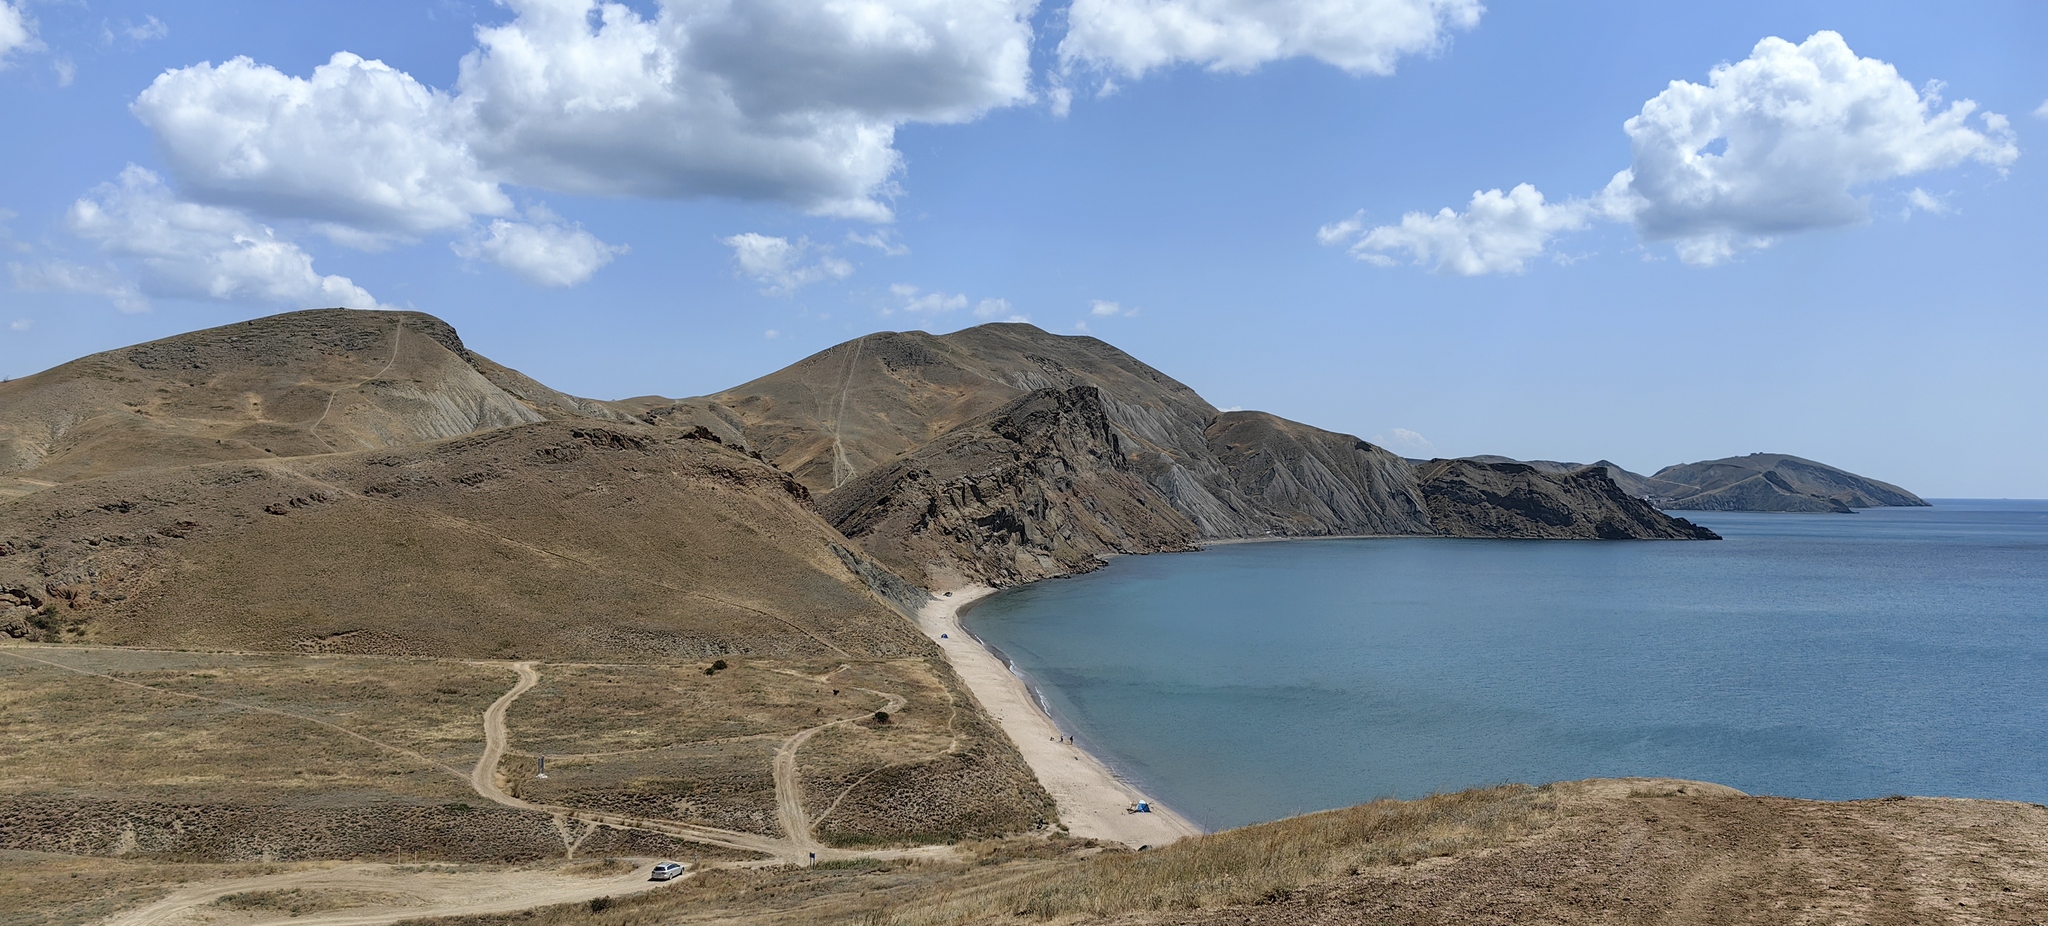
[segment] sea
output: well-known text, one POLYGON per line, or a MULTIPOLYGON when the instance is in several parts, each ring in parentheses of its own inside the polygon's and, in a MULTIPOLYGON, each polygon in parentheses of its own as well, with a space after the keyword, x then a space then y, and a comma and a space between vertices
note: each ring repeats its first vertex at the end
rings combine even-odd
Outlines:
POLYGON ((1720 542, 1584 542, 1391 538, 1299 540, 1219 545, 1197 553, 1120 557, 1094 573, 1002 591, 969 610, 965 625, 1021 674, 1057 722, 1120 775, 1205 828, 1220 829, 1384 797, 1410 798, 1478 786, 1620 776, 1660 776, 1712 781, 1752 793, 1832 800, 1928 794, 2048 802, 2048 501, 1937 500, 1932 508, 1867 509, 1851 515, 1677 512, 1722 534, 1720 542))

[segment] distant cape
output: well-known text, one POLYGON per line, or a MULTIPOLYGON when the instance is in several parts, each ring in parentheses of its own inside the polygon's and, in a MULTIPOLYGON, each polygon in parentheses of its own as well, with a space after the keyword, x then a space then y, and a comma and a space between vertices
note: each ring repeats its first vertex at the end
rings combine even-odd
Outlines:
MULTIPOLYGON (((1646 477, 1604 460, 1587 465, 1552 461, 1524 461, 1529 465, 1545 472, 1560 473, 1587 467, 1603 469, 1625 492, 1667 510, 1853 513, 1854 509, 1884 507, 1926 507, 1929 503, 1901 487, 1796 456, 1758 452, 1750 455, 1667 466, 1646 477)), ((1507 461, 1505 457, 1481 456, 1468 459, 1494 462, 1507 461)))

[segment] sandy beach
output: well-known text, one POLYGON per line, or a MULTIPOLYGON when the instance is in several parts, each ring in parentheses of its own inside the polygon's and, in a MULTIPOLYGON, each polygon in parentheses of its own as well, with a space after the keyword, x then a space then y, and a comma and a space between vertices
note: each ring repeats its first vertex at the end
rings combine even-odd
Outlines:
POLYGON ((1164 845, 1202 830, 1120 779, 1096 758, 1081 748, 1056 741, 1062 733, 1031 696, 1025 684, 1004 663, 961 628, 957 615, 963 607, 996 591, 986 587, 971 587, 931 600, 919 614, 920 629, 941 646, 956 672, 991 716, 998 721, 1057 804, 1060 819, 1074 836, 1120 842, 1133 847, 1164 845), (1151 801, 1151 813, 1132 813, 1128 810, 1142 799, 1151 801))

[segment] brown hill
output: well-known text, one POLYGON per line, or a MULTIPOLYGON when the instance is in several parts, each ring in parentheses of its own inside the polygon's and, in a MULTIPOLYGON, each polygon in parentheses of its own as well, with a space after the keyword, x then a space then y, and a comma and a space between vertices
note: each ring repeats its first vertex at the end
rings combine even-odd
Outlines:
POLYGON ((1028 324, 997 322, 937 337, 923 332, 881 332, 835 346, 770 375, 707 398, 668 403, 630 400, 636 413, 738 428, 735 434, 822 495, 1038 388, 1096 387, 1103 412, 1136 472, 1207 539, 1281 534, 1429 533, 1422 504, 1401 483, 1399 458, 1352 437, 1325 432, 1259 413, 1221 413, 1187 386, 1092 336, 1056 336, 1028 324))
POLYGON ((1455 537, 1701 537, 1659 514, 1621 505, 1559 473, 1529 473, 1526 489, 1563 506, 1592 505, 1564 515, 1588 526, 1581 532, 1506 511, 1480 514, 1494 494, 1460 485, 1462 468, 1421 480, 1407 461, 1357 438, 1258 412, 1220 412, 1185 385, 1096 338, 1050 334, 1027 324, 992 324, 944 335, 887 331, 834 346, 768 376, 701 399, 634 399, 622 405, 651 420, 690 421, 757 448, 819 493, 825 515, 907 577, 948 587, 967 582, 1005 584, 1093 568, 1096 555, 1184 549, 1192 540, 1333 535, 1451 535, 1455 537), (1055 399, 1031 396, 1035 388, 1068 391, 1064 415, 1041 419, 1060 433, 1016 431, 1017 422, 1038 422, 1038 411, 1055 399), (1429 492, 1457 492, 1460 515, 1434 521, 1429 492))
POLYGON ((859 555, 810 508, 803 487, 759 460, 682 431, 565 422, 529 424, 434 442, 355 453, 144 470, 52 488, 0 504, 0 603, 13 634, 123 644, 258 650, 667 661, 738 652, 801 658, 875 657, 927 652, 929 644, 854 571, 859 555))
POLYGON ((333 309, 290 313, 191 333, 90 356, 0 386, 0 497, 138 468, 355 451, 450 437, 481 430, 569 416, 624 419, 601 404, 561 394, 467 350, 451 326, 423 313, 333 309))
POLYGON ((998 323, 938 336, 919 331, 874 333, 824 350, 791 366, 698 402, 722 407, 744 425, 747 439, 770 459, 821 495, 880 465, 1035 389, 1093 385, 1103 391, 1111 418, 1131 435, 1163 449, 1200 441, 1201 431, 1217 412, 1190 389, 1097 338, 1054 336, 1028 324, 998 323))
POLYGON ((1652 495, 1665 508, 1689 510, 1800 511, 1847 513, 1856 508, 1883 507, 1925 507, 1929 503, 1899 487, 1791 455, 1760 453, 1663 468, 1653 475, 1652 495))

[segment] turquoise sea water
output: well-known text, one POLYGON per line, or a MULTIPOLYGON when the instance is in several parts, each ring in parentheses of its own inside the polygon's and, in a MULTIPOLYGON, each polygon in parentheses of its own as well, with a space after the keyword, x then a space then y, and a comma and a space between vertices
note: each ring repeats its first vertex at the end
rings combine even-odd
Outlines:
POLYGON ((1717 781, 1752 793, 1835 799, 1901 794, 1988 797, 2048 802, 2048 502, 1967 500, 1846 515, 1685 513, 1727 537, 1723 542, 1525 542, 1411 538, 1301 541, 1219 546, 1200 553, 1119 558, 1098 573, 1005 591, 968 612, 967 627, 1013 662, 1064 727, 1148 793, 1205 826, 1218 829, 1385 796, 1407 797, 1509 781, 1539 782, 1600 776, 1657 775, 1717 781))

